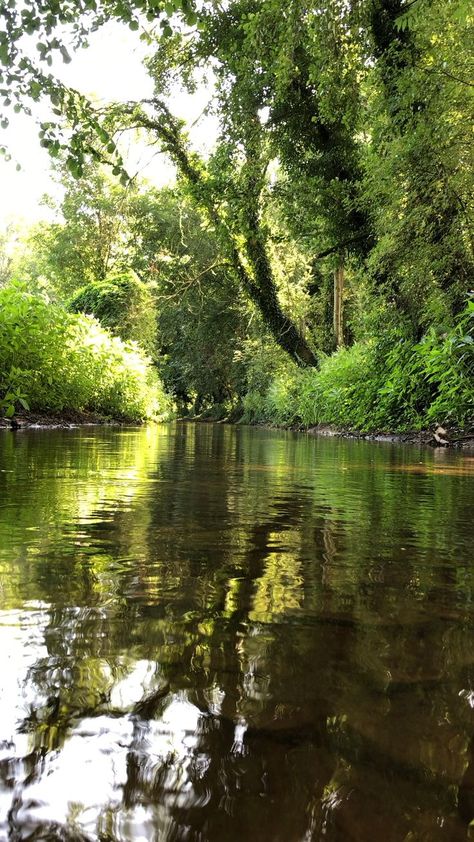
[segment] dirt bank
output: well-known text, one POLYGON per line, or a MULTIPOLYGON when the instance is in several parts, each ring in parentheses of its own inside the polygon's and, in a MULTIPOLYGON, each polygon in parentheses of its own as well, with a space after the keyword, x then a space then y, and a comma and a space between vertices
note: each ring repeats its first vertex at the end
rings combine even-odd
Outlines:
POLYGON ((392 432, 373 432, 369 433, 335 427, 330 425, 319 425, 306 430, 307 433, 318 436, 341 437, 367 440, 405 443, 438 447, 448 447, 460 449, 474 449, 474 430, 463 430, 446 427, 438 427, 431 430, 409 431, 400 433, 392 432))
POLYGON ((26 428, 68 428, 89 425, 119 425, 123 422, 101 416, 95 413, 67 410, 56 413, 52 412, 22 412, 21 414, 15 415, 13 419, 0 418, 0 429, 19 430, 26 428))
MULTIPOLYGON (((281 428, 317 436, 351 438, 371 441, 403 443, 440 447, 474 450, 474 429, 465 430, 438 427, 430 430, 398 432, 376 431, 369 433, 322 424, 309 428, 294 425, 288 428, 281 428)), ((107 418, 90 412, 64 411, 59 413, 33 412, 23 412, 12 419, 0 418, 0 430, 18 430, 32 428, 73 428, 78 426, 97 425, 122 426, 138 425, 134 422, 124 420, 107 418)), ((239 422, 235 417, 216 419, 203 416, 178 418, 177 420, 193 423, 217 423, 226 424, 239 422)), ((257 424, 253 426, 265 426, 276 429, 268 424, 261 425, 257 424)))

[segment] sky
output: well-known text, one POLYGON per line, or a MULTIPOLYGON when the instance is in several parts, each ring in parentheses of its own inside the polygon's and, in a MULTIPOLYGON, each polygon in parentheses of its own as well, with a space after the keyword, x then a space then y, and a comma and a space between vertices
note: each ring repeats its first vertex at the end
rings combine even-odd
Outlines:
MULTIPOLYGON (((103 101, 139 99, 153 95, 153 85, 142 64, 146 49, 135 33, 116 23, 110 23, 91 37, 89 48, 75 54, 70 64, 66 65, 59 61, 52 69, 63 81, 86 94, 103 101)), ((9 222, 31 223, 51 216, 51 210, 39 204, 44 193, 58 197, 60 193, 51 176, 49 154, 40 147, 35 121, 30 117, 11 113, 9 129, 2 131, 0 140, 8 146, 13 158, 10 163, 0 158, 0 229, 4 229, 9 222), (16 162, 21 163, 21 171, 16 171, 16 162)), ((160 186, 171 183, 174 179, 174 169, 161 153, 142 145, 135 146, 127 167, 130 175, 138 171, 155 185, 160 186)), ((209 96, 208 92, 201 91, 193 97, 178 92, 172 101, 173 113, 193 123, 202 111, 209 96)), ((191 139, 198 148, 204 148, 215 135, 216 128, 211 119, 206 118, 191 131, 191 139)), ((41 115, 47 119, 45 110, 41 115)))

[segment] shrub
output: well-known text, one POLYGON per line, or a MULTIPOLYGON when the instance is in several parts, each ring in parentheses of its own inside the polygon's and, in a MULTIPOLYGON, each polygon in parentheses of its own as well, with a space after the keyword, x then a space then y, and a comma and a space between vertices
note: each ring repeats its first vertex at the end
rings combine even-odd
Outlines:
POLYGON ((132 270, 110 273, 104 280, 92 282, 77 291, 69 305, 71 311, 77 313, 81 312, 95 316, 105 328, 126 341, 137 341, 149 355, 155 355, 157 326, 155 301, 152 293, 147 285, 141 281, 132 270))
POLYGON ((116 417, 137 420, 164 415, 169 409, 169 402, 148 359, 135 343, 123 341, 104 330, 95 318, 81 314, 71 314, 59 305, 49 303, 46 297, 28 292, 25 286, 17 284, 0 289, 0 405, 7 415, 12 415, 19 404, 28 409, 60 411, 66 409, 95 411, 116 417))

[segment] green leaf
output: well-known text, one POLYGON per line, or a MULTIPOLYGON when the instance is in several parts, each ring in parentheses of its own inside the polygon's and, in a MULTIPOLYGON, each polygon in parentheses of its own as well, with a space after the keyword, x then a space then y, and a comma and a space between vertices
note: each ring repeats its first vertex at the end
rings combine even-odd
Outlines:
POLYGON ((70 55, 67 49, 63 44, 60 48, 60 52, 62 56, 63 60, 64 63, 69 64, 72 60, 70 55))

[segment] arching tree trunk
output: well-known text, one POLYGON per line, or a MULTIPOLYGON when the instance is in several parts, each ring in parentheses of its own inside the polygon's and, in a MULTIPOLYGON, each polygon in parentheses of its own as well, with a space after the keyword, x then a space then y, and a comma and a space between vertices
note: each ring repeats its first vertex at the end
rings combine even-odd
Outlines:
POLYGON ((151 118, 141 110, 133 109, 134 118, 156 134, 190 188, 191 196, 222 236, 229 262, 238 283, 258 309, 266 326, 277 343, 291 358, 299 366, 317 367, 318 361, 314 353, 294 323, 283 311, 279 302, 277 290, 266 248, 256 207, 256 194, 249 191, 248 201, 243 209, 239 208, 242 224, 238 232, 244 244, 239 249, 235 236, 220 211, 216 199, 211 193, 206 182, 204 167, 195 154, 190 152, 182 136, 179 124, 164 103, 156 99, 151 101, 159 116, 151 118))

